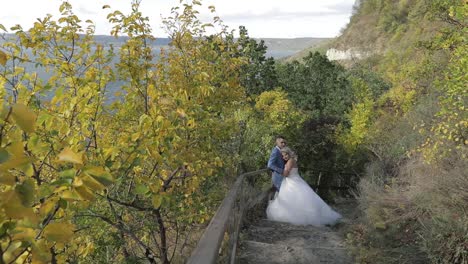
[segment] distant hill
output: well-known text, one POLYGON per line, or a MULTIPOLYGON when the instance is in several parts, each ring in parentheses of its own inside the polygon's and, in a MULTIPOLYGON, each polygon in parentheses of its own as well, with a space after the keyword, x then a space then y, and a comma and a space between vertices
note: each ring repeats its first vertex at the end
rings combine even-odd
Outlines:
MULTIPOLYGON (((278 59, 290 56, 305 49, 309 47, 314 46, 325 41, 330 40, 327 38, 253 38, 258 41, 263 40, 268 48, 266 55, 278 59)), ((101 35, 95 36, 96 41, 106 45, 112 44, 117 47, 126 41, 129 37, 122 37, 116 38, 111 36, 101 35)), ((154 46, 167 46, 170 42, 170 38, 156 38, 151 44, 154 46)))
MULTIPOLYGON (((314 47, 329 40, 329 38, 309 38, 253 38, 258 41, 263 40, 268 48, 266 56, 270 57, 270 56, 276 59, 282 59, 297 53, 305 49, 310 47, 314 47)), ((95 41, 104 45, 104 46, 111 45, 115 47, 119 47, 129 38, 127 37, 121 36, 117 38, 112 36, 106 35, 95 35, 95 41)), ((158 37, 154 40, 150 44, 155 47, 162 47, 170 45, 170 38, 164 38, 158 37)), ((8 37, 14 38, 15 36, 12 34, 7 34, 8 37)), ((3 41, 0 39, 0 43, 3 41)), ((159 49, 155 50, 159 52, 159 49)))
POLYGON ((295 60, 300 60, 311 52, 313 52, 317 51, 321 53, 325 54, 332 44, 334 40, 334 38, 324 38, 317 42, 313 43, 313 44, 306 47, 305 48, 294 53, 289 56, 282 58, 281 61, 287 62, 291 62, 295 60))
MULTIPOLYGON (((119 46, 129 39, 129 37, 121 36, 117 38, 113 36, 105 35, 95 35, 95 38, 96 42, 108 45, 111 44, 115 46, 119 46)), ((171 39, 167 38, 157 38, 153 41, 152 41, 151 45, 156 46, 165 46, 169 45, 171 39)))
POLYGON ((267 56, 271 56, 276 59, 279 59, 283 58, 288 57, 301 51, 307 48, 313 47, 318 45, 329 40, 329 38, 293 38, 289 39, 277 38, 265 38, 261 39, 255 39, 258 40, 263 40, 268 48, 267 56))

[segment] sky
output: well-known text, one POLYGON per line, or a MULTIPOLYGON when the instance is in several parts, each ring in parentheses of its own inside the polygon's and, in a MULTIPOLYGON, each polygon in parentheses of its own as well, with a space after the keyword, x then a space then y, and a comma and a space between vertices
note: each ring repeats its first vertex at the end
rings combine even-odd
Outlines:
MULTIPOLYGON (((237 29, 241 25, 246 26, 250 36, 256 38, 290 38, 313 37, 336 37, 349 21, 355 0, 202 0, 203 7, 200 11, 200 20, 209 21, 212 16, 209 12, 207 7, 213 4, 216 8, 216 13, 230 29, 237 29)), ((63 0, 0 0, 3 2, 0 9, 0 23, 7 28, 20 24, 25 30, 30 28, 36 20, 50 14, 57 19, 59 15, 59 6, 63 0)), ((83 21, 90 19, 96 23, 96 34, 103 35, 109 35, 111 27, 106 18, 107 14, 112 10, 118 10, 127 15, 131 9, 131 0, 69 0, 73 7, 74 13, 83 21), (110 5, 111 9, 101 9, 105 5, 110 5)), ((169 17, 171 8, 179 5, 179 0, 142 0, 140 9, 144 15, 149 17, 153 33, 157 37, 166 37, 167 35, 161 27, 161 17, 169 17)))

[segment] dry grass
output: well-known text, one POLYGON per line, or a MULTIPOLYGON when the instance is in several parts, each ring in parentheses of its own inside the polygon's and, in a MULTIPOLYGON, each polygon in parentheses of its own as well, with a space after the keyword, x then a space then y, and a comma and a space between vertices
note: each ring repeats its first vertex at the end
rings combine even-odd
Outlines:
POLYGON ((360 263, 387 263, 468 263, 468 181, 466 175, 468 168, 468 163, 461 159, 461 155, 456 155, 437 164, 426 164, 420 157, 415 157, 400 166, 397 176, 389 177, 380 163, 375 162, 370 164, 367 171, 367 177, 361 181, 359 198, 360 206, 365 215, 360 225, 355 225, 349 239, 354 244, 356 257, 360 263))

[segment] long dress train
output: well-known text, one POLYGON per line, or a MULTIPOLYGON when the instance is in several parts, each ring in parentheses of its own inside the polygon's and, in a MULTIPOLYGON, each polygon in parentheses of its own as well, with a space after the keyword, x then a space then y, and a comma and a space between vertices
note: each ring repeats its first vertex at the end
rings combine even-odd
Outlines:
POLYGON ((267 218, 274 221, 285 222, 300 225, 312 225, 317 226, 332 225, 336 223, 342 216, 325 203, 310 187, 300 176, 297 168, 293 168, 288 176, 283 179, 278 196, 267 206, 267 218))

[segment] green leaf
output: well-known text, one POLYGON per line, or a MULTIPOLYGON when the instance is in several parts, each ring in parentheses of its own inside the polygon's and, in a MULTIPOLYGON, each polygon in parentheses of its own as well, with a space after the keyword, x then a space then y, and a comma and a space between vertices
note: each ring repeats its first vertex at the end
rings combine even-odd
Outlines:
POLYGON ((65 210, 67 209, 68 205, 68 201, 63 199, 60 199, 58 203, 60 207, 61 208, 65 210))
POLYGON ((22 183, 16 186, 15 191, 17 192, 18 196, 20 199, 23 206, 28 207, 32 205, 35 199, 35 184, 33 179, 27 179, 22 183))
POLYGON ((0 227, 0 238, 1 238, 6 234, 8 230, 11 230, 15 228, 16 226, 16 222, 14 221, 6 221, 8 222, 4 222, 0 227))
POLYGON ((52 118, 52 116, 46 113, 40 113, 38 116, 37 120, 37 124, 41 125, 46 122, 52 118))
POLYGON ((62 186, 71 186, 71 185, 73 181, 73 179, 71 178, 62 178, 57 180, 56 180, 52 182, 51 181, 51 185, 62 186))
POLYGON ((4 148, 0 148, 0 163, 3 163, 8 160, 10 155, 9 156, 8 150, 7 152, 4 148))
POLYGON ((137 184, 135 188, 135 193, 138 194, 143 195, 147 193, 148 193, 149 189, 146 185, 142 184, 137 184))
POLYGON ((73 179, 75 177, 76 173, 76 169, 70 169, 62 171, 59 173, 59 177, 64 178, 69 178, 73 179))

